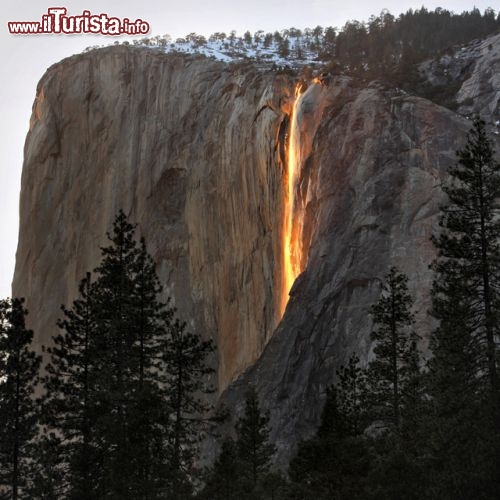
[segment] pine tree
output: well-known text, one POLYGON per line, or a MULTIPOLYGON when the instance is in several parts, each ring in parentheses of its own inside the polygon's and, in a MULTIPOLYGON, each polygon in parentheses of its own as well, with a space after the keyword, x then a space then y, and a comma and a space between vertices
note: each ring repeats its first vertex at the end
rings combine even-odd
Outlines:
POLYGON ((42 358, 29 348, 33 338, 33 332, 25 328, 25 318, 27 311, 24 307, 24 299, 15 298, 0 301, 0 464, 0 491, 5 490, 9 494, 3 498, 11 498, 15 500, 23 497, 29 474, 32 457, 30 448, 37 433, 38 416, 37 411, 37 403, 34 397, 35 391, 38 381, 38 374, 42 358))
POLYGON ((222 443, 220 452, 218 457, 212 466, 205 472, 205 485, 203 490, 197 498, 205 500, 232 500, 236 498, 241 498, 245 492, 241 483, 241 477, 242 473, 236 444, 232 438, 226 438, 222 443))
POLYGON ((288 484, 281 472, 272 468, 270 462, 277 448, 269 442, 269 415, 263 415, 260 409, 256 393, 252 387, 247 393, 244 415, 236 422, 237 441, 227 437, 222 444, 220 454, 212 467, 208 469, 205 479, 206 485, 198 498, 204 499, 217 500, 238 498, 250 500, 279 500, 287 498, 288 484))
POLYGON ((387 276, 383 286, 381 298, 371 309, 374 323, 374 329, 370 337, 375 343, 374 352, 376 356, 374 360, 369 363, 367 374, 372 408, 379 423, 386 429, 400 429, 404 411, 404 396, 409 386, 419 374, 418 369, 417 335, 413 330, 414 319, 411 310, 412 300, 407 287, 408 278, 392 266, 387 276))
POLYGON ((208 364, 208 356, 213 352, 214 348, 212 341, 203 341, 199 336, 188 331, 186 323, 176 319, 172 323, 168 336, 163 344, 162 361, 162 368, 164 375, 166 403, 170 411, 168 426, 168 440, 167 445, 169 484, 167 488, 169 499, 186 499, 191 493, 192 486, 191 477, 198 444, 203 435, 203 431, 209 424, 204 415, 212 408, 206 401, 205 397, 215 391, 208 380, 214 371, 208 364))
POLYGON ((430 345, 433 356, 429 362, 428 385, 427 391, 431 398, 431 411, 426 421, 428 440, 428 465, 430 490, 443 499, 484 498, 478 494, 483 489, 484 479, 479 472, 492 458, 485 453, 484 447, 491 437, 489 425, 485 427, 485 416, 483 404, 484 386, 480 379, 477 363, 480 355, 479 344, 468 334, 474 321, 470 308, 471 297, 460 275, 452 276, 448 275, 446 281, 448 291, 453 293, 446 305, 441 302, 444 298, 437 295, 436 289, 442 287, 435 281, 433 299, 433 312, 440 317, 440 325, 432 334, 430 345))
POLYGON ((290 53, 290 43, 288 38, 283 38, 281 37, 278 43, 278 53, 281 58, 286 59, 289 57, 290 53))
POLYGON ((424 398, 420 365, 420 357, 417 347, 418 337, 414 330, 414 317, 411 310, 412 300, 408 290, 408 278, 392 266, 385 280, 380 299, 371 309, 375 326, 370 338, 375 342, 374 352, 376 356, 369 364, 366 372, 368 409, 369 418, 374 426, 373 431, 378 430, 372 440, 372 466, 366 481, 366 487, 371 499, 397 500, 404 498, 410 500, 418 498, 419 452, 415 441, 420 424, 420 413, 424 398))
POLYGON ((259 481, 266 473, 270 471, 270 462, 276 450, 275 446, 269 441, 269 415, 261 412, 256 392, 254 388, 250 388, 246 395, 245 410, 243 416, 239 418, 236 425, 237 437, 238 456, 242 466, 243 479, 247 483, 250 490, 255 490, 259 481))
MULTIPOLYGON (((134 228, 120 211, 114 222, 112 234, 107 234, 111 244, 101 249, 103 258, 92 281, 89 273, 81 283, 78 296, 70 309, 63 307, 64 318, 58 324, 62 333, 53 339, 53 346, 48 349, 50 360, 44 381, 46 390, 45 404, 47 441, 41 452, 51 447, 57 448, 60 459, 54 466, 54 471, 65 470, 66 492, 69 498, 77 499, 109 497, 120 498, 153 498, 164 488, 166 460, 165 444, 168 432, 168 409, 162 396, 164 385, 161 362, 161 349, 172 328, 173 309, 158 299, 161 289, 151 257, 147 254, 144 241, 138 243, 134 238, 134 228)), ((50 483, 50 471, 41 470, 39 484, 44 479, 50 483)))
POLYGON ((429 364, 429 388, 434 410, 430 424, 432 457, 433 487, 442 498, 497 498, 500 493, 500 413, 498 371, 498 323, 500 308, 500 244, 498 237, 500 226, 498 203, 500 196, 500 165, 494 161, 494 152, 486 134, 484 122, 476 117, 464 148, 458 152, 458 163, 450 170, 451 180, 443 189, 448 196, 448 204, 442 207, 441 226, 443 230, 433 241, 439 252, 434 268, 436 275, 432 292, 433 315, 441 322, 430 338, 433 357, 429 364), (464 461, 465 456, 471 457, 466 465, 464 461))
POLYGON ((71 497, 70 491, 68 486, 66 465, 61 460, 61 441, 60 437, 45 429, 41 434, 40 432, 33 446, 33 461, 30 465, 30 482, 26 489, 27 498, 46 500, 59 500, 71 497))
POLYGON ((160 391, 162 381, 159 368, 161 343, 168 334, 174 310, 158 300, 161 289, 152 261, 146 250, 144 240, 139 243, 135 240, 135 227, 129 223, 124 213, 120 211, 114 221, 112 233, 108 234, 110 244, 102 249, 102 262, 95 270, 96 276, 92 292, 94 297, 93 318, 96 325, 95 348, 95 368, 98 375, 95 380, 95 396, 100 414, 96 424, 97 435, 105 449, 102 478, 103 494, 138 498, 149 497, 158 486, 162 443, 166 431, 165 426, 157 425, 164 412, 160 391))
POLYGON ((452 297, 447 291, 447 275, 462 274, 462 285, 467 287, 469 291, 477 293, 477 299, 471 307, 476 319, 475 329, 469 333, 485 346, 481 362, 488 377, 491 394, 491 407, 499 418, 499 391, 497 350, 498 330, 497 324, 499 304, 498 271, 500 267, 500 243, 498 239, 500 228, 499 212, 497 200, 500 196, 500 164, 494 161, 494 152, 486 134, 484 122, 477 117, 469 134, 466 146, 458 153, 459 163, 449 171, 454 181, 443 188, 449 199, 449 205, 442 208, 443 213, 440 224, 445 230, 434 240, 440 257, 435 266, 438 275, 434 294, 439 302, 439 297, 445 300, 444 304, 436 303, 435 311, 439 316, 441 308, 446 308, 446 297, 452 297))
POLYGON ((96 495, 94 488, 98 483, 102 464, 98 458, 99 453, 93 436, 95 432, 94 425, 98 409, 93 393, 95 389, 97 371, 95 367, 96 357, 95 347, 96 339, 96 326, 94 322, 93 311, 94 304, 90 272, 79 285, 79 298, 74 301, 72 309, 62 308, 65 319, 59 321, 58 325, 63 332, 53 338, 53 346, 47 349, 51 361, 46 366, 47 375, 43 378, 46 395, 44 399, 44 424, 51 436, 40 449, 41 454, 48 448, 57 448, 60 462, 69 465, 69 475, 66 479, 71 498, 82 500, 96 495), (57 434, 50 431, 57 430, 57 434))
MULTIPOLYGON (((337 373, 338 380, 335 390, 335 398, 332 394, 327 399, 323 412, 323 416, 322 423, 319 429, 319 435, 327 432, 326 426, 333 425, 338 429, 343 425, 342 435, 355 436, 361 435, 369 423, 367 411, 367 380, 366 371, 360 367, 360 359, 354 352, 349 359, 347 365, 341 366, 337 373), (329 416, 328 413, 330 404, 335 415, 329 416)), ((329 391, 334 390, 330 387, 329 391)))
POLYGON ((286 477, 284 475, 280 470, 272 470, 263 476, 259 484, 256 493, 256 498, 264 500, 289 500, 289 484, 286 477))
POLYGON ((364 406, 365 380, 364 372, 359 368, 357 356, 353 355, 346 366, 342 366, 337 372, 339 379, 336 385, 328 388, 326 398, 321 417, 321 423, 315 436, 300 443, 296 455, 290 462, 289 470, 291 498, 295 500, 328 500, 334 498, 354 500, 364 498, 364 483, 369 471, 372 458, 368 441, 362 434, 366 425, 364 406))

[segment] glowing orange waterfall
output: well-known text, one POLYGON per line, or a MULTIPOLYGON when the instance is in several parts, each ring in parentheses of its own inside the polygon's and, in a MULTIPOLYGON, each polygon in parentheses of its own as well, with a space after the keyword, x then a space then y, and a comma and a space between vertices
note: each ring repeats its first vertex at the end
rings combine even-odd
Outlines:
POLYGON ((296 194, 297 184, 300 173, 300 131, 298 125, 297 112, 300 102, 301 90, 302 86, 298 84, 295 90, 295 97, 292 109, 289 129, 287 153, 287 178, 284 209, 284 218, 282 244, 283 252, 283 272, 281 298, 280 317, 283 316, 289 297, 289 292, 296 278, 301 271, 302 252, 301 237, 301 227, 302 221, 298 219, 296 199, 296 194))

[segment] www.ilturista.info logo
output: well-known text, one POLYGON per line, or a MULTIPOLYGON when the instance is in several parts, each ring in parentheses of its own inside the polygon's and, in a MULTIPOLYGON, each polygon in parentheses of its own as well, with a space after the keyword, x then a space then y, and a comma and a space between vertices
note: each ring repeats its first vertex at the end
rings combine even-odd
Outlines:
POLYGON ((109 17, 106 13, 95 15, 85 9, 81 15, 73 16, 67 16, 67 9, 63 7, 51 7, 42 17, 41 22, 8 22, 9 33, 19 35, 60 34, 97 34, 114 36, 125 35, 145 35, 150 31, 150 27, 148 23, 140 19, 131 22, 128 18, 109 17))

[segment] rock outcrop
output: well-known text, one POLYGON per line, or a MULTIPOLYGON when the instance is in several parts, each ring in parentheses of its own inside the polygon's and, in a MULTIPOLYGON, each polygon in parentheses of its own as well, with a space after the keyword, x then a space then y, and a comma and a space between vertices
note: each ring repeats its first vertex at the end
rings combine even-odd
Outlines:
POLYGON ((118 209, 123 208, 146 239, 149 250, 156 262, 159 275, 181 316, 190 320, 190 328, 215 339, 218 346, 218 386, 222 389, 257 358, 278 322, 274 284, 280 282, 280 265, 274 256, 279 254, 281 207, 281 173, 278 159, 277 134, 287 103, 290 82, 273 74, 263 74, 248 66, 239 68, 197 57, 167 55, 151 50, 115 46, 70 58, 50 68, 39 83, 25 147, 21 200, 21 222, 13 294, 26 296, 30 325, 36 332, 36 344, 49 344, 62 304, 68 304, 75 297, 78 281, 98 264, 105 236, 118 209))
POLYGON ((256 386, 263 406, 271 412, 272 437, 279 448, 278 462, 284 463, 300 439, 310 435, 317 426, 327 385, 335 379, 335 371, 355 350, 365 362, 371 355, 369 306, 377 300, 382 279, 392 264, 409 274, 420 331, 430 331, 427 314, 432 276, 428 267, 435 254, 429 238, 437 226, 438 205, 443 200, 440 185, 471 123, 465 118, 425 100, 387 89, 376 82, 368 85, 340 76, 321 84, 313 83, 302 99, 298 120, 303 141, 299 193, 304 212, 303 242, 308 251, 304 272, 295 281, 283 319, 278 318, 282 277, 281 254, 287 130, 295 80, 290 76, 256 70, 252 65, 229 65, 195 57, 162 54, 153 50, 117 46, 73 57, 50 68, 39 84, 26 144, 21 197, 21 224, 13 295, 25 295, 38 345, 49 343, 61 303, 67 304, 74 298, 79 279, 99 262, 99 248, 118 208, 124 208, 146 239, 160 276, 181 315, 206 337, 213 337, 218 345, 218 384, 222 402, 240 412, 248 384, 256 386))
POLYGON ((483 119, 492 126, 496 134, 500 133, 500 33, 482 40, 478 40, 435 59, 427 61, 420 66, 421 73, 432 86, 447 87, 452 91, 456 91, 454 96, 457 104, 457 113, 464 115, 480 114, 483 119))

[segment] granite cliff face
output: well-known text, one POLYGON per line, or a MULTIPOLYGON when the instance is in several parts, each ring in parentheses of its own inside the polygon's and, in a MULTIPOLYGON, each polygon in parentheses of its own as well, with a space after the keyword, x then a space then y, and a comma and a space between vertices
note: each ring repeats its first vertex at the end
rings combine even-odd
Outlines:
POLYGON ((74 298, 79 280, 100 261, 99 248, 119 207, 124 209, 146 240, 160 276, 182 317, 190 319, 190 327, 208 337, 214 337, 218 346, 218 379, 221 390, 258 357, 278 322, 273 289, 280 282, 279 249, 282 175, 278 159, 277 132, 284 117, 280 102, 286 107, 289 84, 285 80, 250 69, 240 70, 201 58, 167 56, 151 50, 116 47, 70 58, 50 68, 39 84, 25 147, 21 200, 21 224, 13 294, 25 296, 38 345, 50 343, 61 303, 68 304, 74 298))
POLYGON ((73 57, 50 68, 39 84, 25 150, 21 200, 21 224, 13 294, 25 296, 39 345, 50 341, 60 304, 72 301, 79 279, 99 262, 99 251, 116 211, 122 207, 138 225, 167 290, 184 318, 189 318, 192 327, 218 344, 218 381, 221 401, 240 412, 248 383, 256 386, 263 406, 271 411, 272 438, 276 441, 282 464, 300 439, 311 434, 318 423, 326 387, 335 379, 335 370, 355 350, 365 362, 371 356, 369 306, 377 300, 382 278, 393 263, 409 274, 421 328, 426 331, 431 275, 428 266, 435 254, 429 237, 436 228, 442 181, 471 124, 466 119, 428 101, 390 90, 377 83, 366 85, 343 76, 309 84, 297 109, 300 141, 299 178, 296 194, 303 218, 302 239, 304 270, 294 283, 284 317, 280 320, 284 204, 290 119, 296 82, 292 77, 257 70, 250 65, 234 66, 199 58, 161 54, 147 49, 115 47, 73 57))

